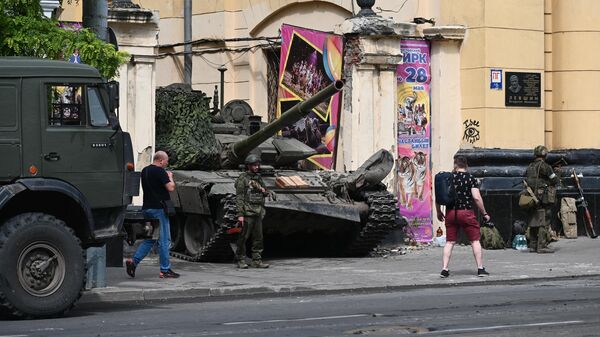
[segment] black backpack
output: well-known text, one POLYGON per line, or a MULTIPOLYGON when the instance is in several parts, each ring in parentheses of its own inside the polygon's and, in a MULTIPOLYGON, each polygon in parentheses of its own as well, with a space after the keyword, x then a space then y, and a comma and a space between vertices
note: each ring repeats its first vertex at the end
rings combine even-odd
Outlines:
POLYGON ((451 172, 440 172, 435 175, 434 179, 435 195, 436 203, 449 207, 451 207, 455 204, 457 197, 453 180, 454 174, 451 172))

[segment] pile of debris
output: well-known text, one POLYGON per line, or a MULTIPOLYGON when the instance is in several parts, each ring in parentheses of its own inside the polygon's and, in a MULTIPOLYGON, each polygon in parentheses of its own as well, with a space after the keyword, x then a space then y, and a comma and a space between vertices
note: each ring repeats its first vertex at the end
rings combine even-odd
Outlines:
POLYGON ((380 257, 385 258, 404 255, 408 254, 408 253, 420 250, 425 250, 433 247, 432 243, 420 242, 412 241, 412 240, 403 245, 393 245, 379 246, 374 249, 369 255, 369 257, 380 257))

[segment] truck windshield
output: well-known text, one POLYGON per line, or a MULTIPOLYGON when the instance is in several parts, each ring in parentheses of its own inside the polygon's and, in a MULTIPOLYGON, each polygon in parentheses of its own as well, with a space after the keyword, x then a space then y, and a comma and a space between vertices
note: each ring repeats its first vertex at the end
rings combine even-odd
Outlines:
POLYGON ((108 126, 109 122, 99 91, 97 87, 87 87, 87 92, 88 100, 90 115, 90 122, 92 126, 108 126))

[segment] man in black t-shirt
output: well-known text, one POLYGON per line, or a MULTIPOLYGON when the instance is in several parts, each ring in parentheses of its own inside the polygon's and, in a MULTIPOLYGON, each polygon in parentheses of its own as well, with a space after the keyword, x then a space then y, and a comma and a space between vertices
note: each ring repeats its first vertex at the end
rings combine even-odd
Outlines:
POLYGON ((458 227, 462 228, 471 243, 473 253, 478 270, 477 275, 481 277, 490 275, 483 266, 482 249, 480 242, 480 227, 473 209, 476 205, 486 222, 490 220, 490 216, 486 211, 479 189, 479 185, 477 181, 471 174, 467 172, 467 158, 459 155, 454 157, 453 183, 456 193, 456 201, 454 206, 450 207, 446 207, 445 214, 442 212, 440 204, 436 203, 437 218, 441 221, 445 221, 446 233, 446 243, 443 250, 443 267, 440 275, 443 279, 449 276, 449 272, 448 267, 453 248, 457 240, 458 227))
POLYGON ((168 165, 168 155, 163 151, 157 151, 153 158, 153 163, 143 169, 141 173, 142 187, 144 193, 142 210, 145 217, 150 218, 159 219, 160 225, 160 232, 158 240, 144 240, 137 250, 132 259, 126 260, 126 271, 131 277, 135 277, 135 271, 137 266, 150 251, 155 244, 158 243, 160 266, 159 278, 176 278, 180 275, 172 271, 169 258, 170 241, 170 226, 168 214, 164 212, 163 201, 171 199, 169 193, 175 190, 172 172, 164 170, 168 165))

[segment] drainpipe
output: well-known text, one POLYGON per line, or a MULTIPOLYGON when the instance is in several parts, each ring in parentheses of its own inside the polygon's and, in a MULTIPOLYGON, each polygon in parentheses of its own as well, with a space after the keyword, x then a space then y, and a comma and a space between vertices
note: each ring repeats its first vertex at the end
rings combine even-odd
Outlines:
POLYGON ((192 0, 184 0, 184 40, 185 44, 184 49, 184 83, 191 87, 192 83, 192 48, 191 44, 192 38, 192 19, 191 15, 192 9, 192 0))

